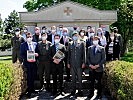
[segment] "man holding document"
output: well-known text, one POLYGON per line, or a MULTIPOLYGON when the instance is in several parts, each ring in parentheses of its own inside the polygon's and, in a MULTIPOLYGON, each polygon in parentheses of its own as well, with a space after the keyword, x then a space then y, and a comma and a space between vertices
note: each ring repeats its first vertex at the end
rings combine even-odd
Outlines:
POLYGON ((52 68, 52 72, 53 84, 53 92, 52 90, 53 95, 56 95, 57 94, 57 75, 59 75, 59 91, 58 91, 61 95, 62 94, 62 90, 63 78, 63 70, 64 66, 63 62, 65 55, 65 50, 66 52, 65 46, 59 43, 60 41, 60 35, 56 34, 54 37, 54 41, 55 39, 54 43, 55 44, 51 46, 50 54, 52 63, 51 68, 52 66, 51 70, 52 68))
POLYGON ((32 35, 29 31, 29 33, 27 33, 26 38, 26 43, 25 41, 22 45, 21 43, 20 50, 20 54, 23 60, 23 64, 24 66, 27 70, 27 96, 30 97, 31 93, 35 93, 34 86, 34 82, 37 72, 36 57, 38 57, 38 49, 37 44, 36 42, 32 42, 32 35))

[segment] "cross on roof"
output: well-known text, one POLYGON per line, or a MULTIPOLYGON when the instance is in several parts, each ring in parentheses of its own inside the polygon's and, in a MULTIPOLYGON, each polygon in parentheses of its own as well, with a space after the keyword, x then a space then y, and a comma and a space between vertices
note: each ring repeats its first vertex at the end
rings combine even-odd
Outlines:
POLYGON ((70 13, 72 13, 72 9, 71 11, 70 7, 66 7, 65 11, 64 9, 64 14, 65 12, 67 16, 70 16, 70 13))

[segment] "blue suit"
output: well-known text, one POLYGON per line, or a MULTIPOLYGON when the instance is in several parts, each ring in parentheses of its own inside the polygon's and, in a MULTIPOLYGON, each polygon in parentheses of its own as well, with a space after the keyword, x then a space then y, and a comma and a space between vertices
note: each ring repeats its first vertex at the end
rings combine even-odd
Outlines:
MULTIPOLYGON (((27 92, 30 92, 30 94, 33 90, 34 92, 34 81, 37 74, 37 66, 36 62, 28 62, 27 59, 27 50, 29 50, 28 43, 27 42, 23 42, 25 43, 21 44, 20 49, 20 56, 21 56, 23 60, 23 64, 24 66, 27 70, 27 83, 28 89, 27 87, 27 92)), ((38 46, 36 42, 32 42, 33 48, 35 51, 35 53, 38 53, 38 46)))

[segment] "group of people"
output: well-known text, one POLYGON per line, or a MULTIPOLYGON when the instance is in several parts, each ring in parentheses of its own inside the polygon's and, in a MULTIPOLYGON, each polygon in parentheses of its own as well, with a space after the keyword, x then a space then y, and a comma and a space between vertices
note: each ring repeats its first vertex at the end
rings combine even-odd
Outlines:
POLYGON ((95 80, 97 80, 97 91, 98 89, 97 96, 99 98, 101 98, 101 94, 102 90, 101 79, 103 74, 105 61, 116 60, 120 58, 120 56, 122 45, 122 38, 120 34, 118 34, 118 30, 115 26, 109 34, 108 30, 107 32, 105 27, 101 27, 97 29, 97 32, 94 32, 93 28, 91 26, 87 26, 87 30, 83 29, 82 28, 79 32, 76 27, 72 28, 74 29, 72 33, 70 34, 68 29, 62 25, 59 25, 58 31, 56 26, 52 26, 50 31, 47 31, 47 30, 46 26, 42 27, 42 31, 39 27, 35 27, 35 33, 32 33, 28 32, 28 28, 26 27, 25 26, 22 33, 18 28, 15 31, 15 35, 11 40, 12 45, 13 49, 12 58, 12 62, 15 63, 18 59, 21 64, 27 69, 27 95, 30 96, 32 92, 33 93, 35 92, 34 87, 34 82, 37 75, 39 76, 40 83, 41 85, 40 89, 41 91, 44 87, 44 80, 46 81, 45 90, 52 93, 52 95, 56 95, 58 93, 62 94, 63 90, 63 78, 64 68, 65 66, 65 71, 67 75, 66 81, 71 81, 72 83, 72 87, 71 95, 75 95, 76 91, 76 81, 78 80, 79 84, 78 89, 78 95, 82 97, 82 74, 84 70, 82 69, 87 68, 88 71, 89 69, 90 87, 90 92, 88 96, 90 99, 94 94, 94 88, 95 80), (66 56, 63 58, 58 58, 54 57, 55 55, 58 51, 60 51, 66 56), (29 51, 33 51, 34 56, 32 60, 28 60, 29 52, 29 51), (50 86, 50 76, 52 76, 53 83, 53 87, 50 86), (70 75, 71 73, 72 77, 70 79, 70 75), (59 87, 57 84, 59 82, 59 87), (58 78, 59 81, 57 81, 58 78), (45 75, 45 80, 44 78, 45 75))

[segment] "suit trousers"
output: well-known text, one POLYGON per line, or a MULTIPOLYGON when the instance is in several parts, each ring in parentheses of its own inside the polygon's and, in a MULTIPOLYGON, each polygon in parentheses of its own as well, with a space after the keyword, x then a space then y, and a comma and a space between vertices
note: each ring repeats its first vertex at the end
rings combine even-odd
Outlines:
POLYGON ((65 70, 67 75, 67 79, 65 80, 70 80, 70 68, 68 68, 67 63, 67 56, 64 60, 65 66, 65 70))
POLYGON ((79 93, 82 89, 82 68, 78 67, 77 69, 76 66, 71 66, 71 70, 70 68, 72 76, 72 89, 73 91, 71 92, 76 92, 76 82, 78 79, 79 84, 78 89, 79 93))
POLYGON ((41 83, 41 89, 43 87, 44 83, 44 78, 45 78, 46 82, 46 88, 48 88, 49 90, 50 84, 50 72, 51 74, 50 62, 48 61, 43 62, 45 61, 39 61, 38 71, 40 83, 41 83), (45 76, 45 77, 44 77, 44 76, 45 76))
POLYGON ((63 81, 63 66, 64 68, 63 62, 61 62, 58 64, 52 63, 52 69, 51 67, 52 71, 53 85, 53 92, 57 92, 57 86, 58 88, 57 81, 57 77, 59 80, 59 91, 62 91, 63 87, 62 89, 63 81))
POLYGON ((28 90, 27 88, 28 92, 30 92, 34 91, 34 83, 37 73, 37 68, 36 63, 28 63, 26 67, 27 69, 27 82, 28 90))
POLYGON ((102 89, 101 79, 102 79, 103 72, 97 72, 94 70, 90 71, 89 71, 90 85, 90 94, 94 94, 94 90, 95 86, 94 88, 95 84, 95 80, 97 80, 97 90, 98 90, 97 94, 100 95, 101 95, 102 89))

